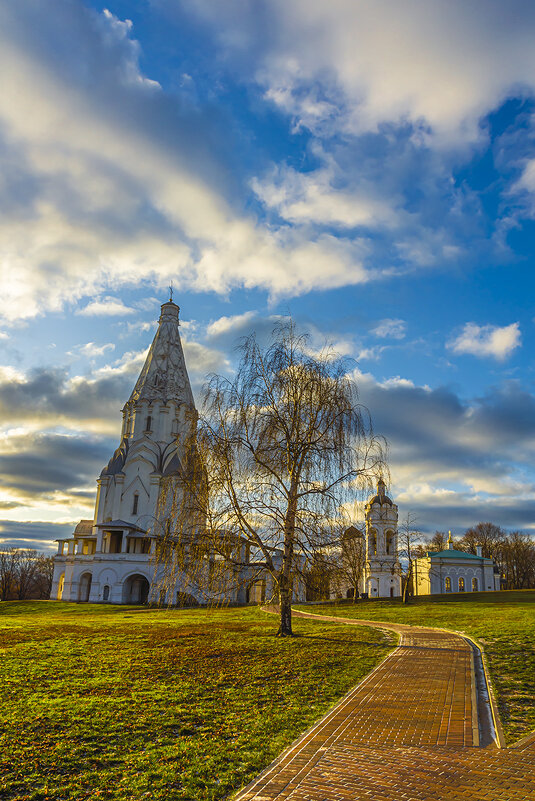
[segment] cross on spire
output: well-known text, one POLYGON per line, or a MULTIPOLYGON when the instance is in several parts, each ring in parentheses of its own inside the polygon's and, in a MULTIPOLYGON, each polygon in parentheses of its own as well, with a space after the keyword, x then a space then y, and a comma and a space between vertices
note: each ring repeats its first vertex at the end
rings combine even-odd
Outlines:
POLYGON ((170 298, 170 302, 174 301, 173 300, 173 285, 171 280, 169 287, 170 298))

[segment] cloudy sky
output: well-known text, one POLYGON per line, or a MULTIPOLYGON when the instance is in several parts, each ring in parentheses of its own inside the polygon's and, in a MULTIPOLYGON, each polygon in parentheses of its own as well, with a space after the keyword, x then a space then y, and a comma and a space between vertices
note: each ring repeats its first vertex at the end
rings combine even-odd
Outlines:
POLYGON ((206 373, 232 371, 235 339, 252 330, 267 332, 278 315, 290 313, 319 345, 326 340, 355 361, 355 373, 376 427, 389 441, 393 493, 403 515, 410 511, 424 531, 463 529, 483 519, 535 533, 534 275, 535 207, 535 3, 525 0, 111 0, 105 5, 87 0, 21 0, 0 4, 0 254, 2 273, 0 300, 0 540, 46 550, 81 517, 92 517, 95 479, 118 442, 121 407, 132 389, 171 280, 180 306, 188 369, 197 392, 206 373))

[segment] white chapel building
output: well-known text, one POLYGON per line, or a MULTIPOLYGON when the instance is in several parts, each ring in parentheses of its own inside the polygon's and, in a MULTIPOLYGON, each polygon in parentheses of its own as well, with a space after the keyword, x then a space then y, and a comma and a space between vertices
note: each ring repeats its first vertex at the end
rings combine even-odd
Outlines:
POLYGON ((415 595, 423 595, 464 592, 500 591, 500 572, 491 558, 482 557, 482 546, 477 546, 477 553, 473 554, 454 549, 450 530, 446 549, 441 551, 428 551, 426 555, 414 560, 413 569, 413 583, 415 595))
MULTIPOLYGON (((163 568, 154 557, 166 522, 161 517, 163 482, 180 474, 186 454, 186 444, 196 424, 197 416, 179 333, 179 307, 171 300, 162 305, 158 329, 134 389, 124 408, 120 444, 98 479, 94 519, 80 521, 71 538, 60 540, 55 562, 51 598, 65 601, 134 604, 153 602, 175 605, 189 598, 192 602, 207 603, 206 599, 184 574, 177 575, 170 587, 162 574, 163 568)), ((240 576, 223 600, 236 603, 259 602, 269 598, 273 591, 271 576, 262 570, 262 565, 252 561, 242 567, 240 576)))

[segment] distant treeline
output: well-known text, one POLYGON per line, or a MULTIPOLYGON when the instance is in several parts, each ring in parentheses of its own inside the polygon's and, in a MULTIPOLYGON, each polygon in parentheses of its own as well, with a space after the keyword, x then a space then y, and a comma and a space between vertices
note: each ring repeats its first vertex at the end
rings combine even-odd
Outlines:
POLYGON ((9 548, 0 551, 0 600, 49 599, 51 590, 53 571, 53 557, 44 555, 33 549, 9 548))

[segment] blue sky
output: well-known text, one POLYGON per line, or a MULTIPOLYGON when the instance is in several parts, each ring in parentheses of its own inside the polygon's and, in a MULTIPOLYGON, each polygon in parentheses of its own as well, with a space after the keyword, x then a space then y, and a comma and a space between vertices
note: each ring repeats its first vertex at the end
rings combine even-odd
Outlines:
POLYGON ((96 476, 117 443, 121 406, 130 393, 171 280, 180 306, 188 367, 196 392, 208 371, 231 372, 235 339, 252 330, 267 334, 278 315, 291 313, 318 346, 327 341, 355 360, 355 375, 377 431, 389 439, 392 490, 403 516, 411 512, 424 532, 452 529, 456 534, 483 519, 511 528, 535 532, 534 276, 535 198, 535 6, 528 2, 401 0, 225 0, 149 0, 100 3, 77 0, 19 0, 0 8, 0 245, 3 290, 0 297, 0 536, 5 542, 46 548, 80 518, 91 517, 96 476))

